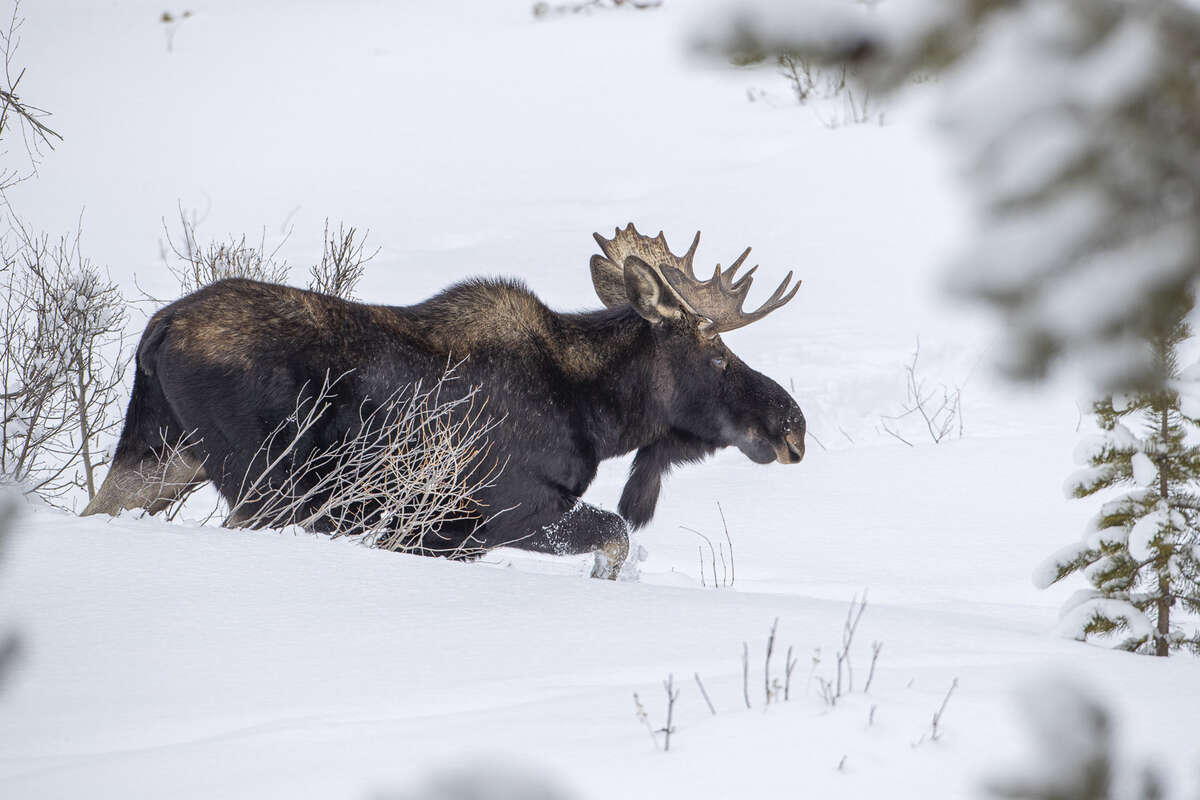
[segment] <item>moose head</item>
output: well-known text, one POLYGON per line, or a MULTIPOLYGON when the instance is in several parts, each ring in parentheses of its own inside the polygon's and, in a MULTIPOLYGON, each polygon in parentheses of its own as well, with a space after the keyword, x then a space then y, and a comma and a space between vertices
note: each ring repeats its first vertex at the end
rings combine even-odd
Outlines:
POLYGON ((735 446, 754 462, 796 464, 804 457, 806 421, 796 402, 779 384, 745 364, 721 339, 721 334, 750 324, 788 303, 795 295, 801 282, 793 284, 791 271, 761 307, 751 313, 742 310, 756 266, 737 276, 751 251, 748 247, 727 269, 717 265, 710 280, 699 280, 693 267, 700 236, 699 232, 683 257, 672 254, 662 233, 653 238, 642 235, 630 224, 610 239, 594 234, 603 254, 593 255, 590 265, 594 286, 603 303, 611 308, 629 305, 649 324, 654 338, 653 395, 663 408, 672 446, 645 447, 639 452, 621 510, 636 525, 651 515, 658 491, 657 478, 644 490, 635 485, 635 478, 647 479, 679 462, 695 460, 720 447, 735 446), (648 494, 641 502, 632 495, 648 494))

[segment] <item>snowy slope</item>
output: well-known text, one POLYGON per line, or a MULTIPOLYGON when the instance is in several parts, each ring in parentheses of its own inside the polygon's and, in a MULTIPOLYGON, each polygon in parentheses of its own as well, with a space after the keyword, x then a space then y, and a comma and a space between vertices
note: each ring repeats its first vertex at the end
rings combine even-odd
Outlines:
MULTIPOLYGON (((1053 638, 1057 606, 1072 586, 1037 593, 1028 574, 1045 555, 1074 538, 1092 509, 1062 500, 1078 414, 1068 392, 1025 393, 992 380, 978 320, 936 294, 938 271, 962 231, 960 204, 924 120, 926 85, 886 110, 886 124, 827 129, 830 112, 797 107, 774 69, 736 70, 690 61, 684 45, 688 4, 534 21, 527 2, 317 3, 247 0, 195 4, 168 46, 159 4, 41 0, 24 8, 25 89, 67 139, 9 199, 33 226, 55 233, 83 218, 85 252, 125 285, 169 297, 174 286, 160 259, 162 224, 181 206, 201 212, 201 237, 260 233, 293 263, 296 282, 317 255, 325 216, 369 229, 382 250, 359 293, 378 302, 409 303, 469 274, 519 275, 555 308, 596 307, 586 268, 593 232, 633 220, 681 245, 702 228, 701 258, 724 263, 752 244, 766 283, 794 267, 805 284, 792 306, 726 339, 751 364, 793 388, 817 438, 800 467, 758 467, 731 451, 670 478, 655 522, 638 537, 648 554, 640 581, 611 584, 585 580, 586 562, 502 551, 469 565, 399 556, 293 533, 250 533, 141 519, 81 520, 46 509, 28 510, 0 576, 0 610, 26 634, 27 658, 0 698, 0 797, 358 797, 415 786, 432 768, 484 762, 532 764, 583 797, 966 797, 1026 742, 1010 711, 1009 694, 1022 677, 1059 669, 1112 695, 1132 752, 1165 751, 1180 782, 1194 781, 1200 750, 1184 731, 1200 710, 1200 666, 1186 657, 1161 663, 1053 638), (909 448, 879 430, 879 416, 900 411, 905 364, 918 338, 928 379, 963 386, 966 439, 909 448), (809 673, 828 676, 849 600, 867 587, 871 597, 854 650, 861 686, 873 639, 884 643, 873 688, 827 710, 809 673), (762 649, 773 618, 799 658, 791 703, 761 709, 762 649), (702 588, 695 529, 720 534, 719 500, 728 521, 738 571, 733 589, 702 588), (682 682, 671 753, 658 752, 634 715, 635 690, 659 726, 667 673, 682 682), (959 680, 939 741, 915 746, 954 677, 959 680), (750 643, 754 709, 741 705, 741 643, 750 643), (719 713, 711 717, 690 676, 699 671, 719 713)), ((606 464, 587 499, 613 508, 628 462, 606 464)))

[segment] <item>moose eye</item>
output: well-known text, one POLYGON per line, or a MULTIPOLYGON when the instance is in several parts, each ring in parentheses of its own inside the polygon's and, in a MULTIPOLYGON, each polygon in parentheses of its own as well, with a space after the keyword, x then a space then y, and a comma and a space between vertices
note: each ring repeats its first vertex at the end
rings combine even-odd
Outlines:
POLYGON ((724 370, 727 364, 726 358, 720 357, 715 357, 711 359, 711 363, 718 369, 724 370))

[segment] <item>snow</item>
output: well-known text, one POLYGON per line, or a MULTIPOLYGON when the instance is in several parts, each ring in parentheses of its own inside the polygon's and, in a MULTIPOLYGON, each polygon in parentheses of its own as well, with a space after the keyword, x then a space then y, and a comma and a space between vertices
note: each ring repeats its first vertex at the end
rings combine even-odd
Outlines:
POLYGON ((1143 486, 1155 486, 1158 482, 1159 476, 1157 467, 1153 460, 1143 452, 1136 452, 1131 457, 1131 461, 1133 476, 1136 483, 1143 486))
POLYGON ((1111 464, 1101 464, 1080 469, 1070 474, 1063 484, 1063 492, 1066 498, 1075 498, 1080 491, 1087 491, 1111 478, 1116 471, 1111 464))
POLYGON ((1097 616, 1113 620, 1122 620, 1126 623, 1128 638, 1138 639, 1150 636, 1153 632, 1152 623, 1145 615, 1129 602, 1108 598, 1094 598, 1080 603, 1066 611, 1059 621, 1058 630, 1061 636, 1082 640, 1085 626, 1097 616))
MULTIPOLYGON (((597 308, 586 267, 594 232, 632 220, 682 246, 701 228, 700 259, 725 262, 751 243, 762 266, 758 298, 792 267, 805 284, 791 306, 725 338, 740 357, 794 391, 814 436, 802 465, 757 467, 733 450, 668 478, 655 521, 634 542, 646 552, 637 581, 590 581, 591 557, 557 558, 503 550, 468 565, 397 555, 299 533, 227 531, 191 520, 81 519, 42 506, 26 508, 0 564, 0 629, 19 629, 26 655, 0 691, 0 797, 348 798, 453 796, 454 786, 527 782, 573 798, 772 797, 803 791, 818 797, 966 797, 1027 738, 1011 711, 1015 681, 1055 670, 1094 685, 1121 715, 1127 741, 1159 753, 1186 795, 1200 751, 1187 727, 1200 711, 1194 659, 1160 663, 1054 637, 1058 607, 1080 581, 1035 590, 1029 569, 1097 512, 1095 501, 1064 500, 1058 491, 1077 439, 1076 385, 1031 390, 1002 384, 989 372, 980 317, 937 293, 937 269, 965 238, 966 218, 919 90, 888 111, 888 124, 830 129, 794 102, 775 68, 727 69, 688 56, 691 9, 685 2, 534 20, 529 4, 458 0, 418 5, 212 0, 177 24, 169 53, 159 5, 46 0, 25 6, 23 93, 50 111, 65 140, 9 199, 37 230, 68 231, 84 208, 82 251, 124 287, 170 298, 176 289, 160 258, 164 221, 196 208, 201 240, 260 234, 290 262, 297 281, 318 255, 325 216, 367 229, 380 250, 358 293, 375 302, 413 303, 455 280, 483 273, 521 276, 552 308, 597 308), (905 399, 904 371, 918 336, 929 385, 963 380, 964 439, 906 446, 879 428, 905 399), (820 700, 815 677, 830 677, 849 600, 869 587, 870 601, 853 647, 858 688, 831 709, 820 700), (738 560, 733 587, 702 587, 694 530, 721 532, 720 501, 738 560), (762 707, 762 652, 778 617, 777 677, 787 645, 798 659, 791 702, 762 707), (634 691, 657 726, 666 718, 661 682, 671 673, 681 689, 670 753, 660 752, 635 716, 634 691), (916 746, 955 678, 941 737, 916 746), (860 691, 873 640, 884 644, 870 696, 860 691), (742 643, 751 649, 752 710, 742 704, 742 643), (711 716, 694 685, 697 672, 717 708, 711 716)), ((606 463, 586 500, 614 508, 630 462, 606 463)), ((129 322, 135 337, 153 303, 129 322)))

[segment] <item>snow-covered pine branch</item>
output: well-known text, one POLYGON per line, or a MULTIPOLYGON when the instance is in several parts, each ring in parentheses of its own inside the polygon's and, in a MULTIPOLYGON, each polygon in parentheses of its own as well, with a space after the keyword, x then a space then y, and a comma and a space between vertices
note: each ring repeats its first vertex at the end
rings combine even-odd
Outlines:
MULTIPOLYGON (((1090 636, 1124 635, 1120 648, 1163 655, 1182 647, 1200 652, 1200 630, 1186 628, 1170 613, 1179 598, 1200 597, 1200 506, 1197 502, 1197 486, 1200 482, 1200 422, 1181 411, 1182 394, 1172 387, 1186 382, 1177 362, 1177 348, 1191 333, 1181 317, 1165 321, 1147 339, 1155 371, 1164 377, 1161 389, 1146 389, 1120 398, 1106 397, 1092 406, 1102 433, 1085 438, 1075 449, 1076 460, 1086 465, 1066 481, 1067 496, 1085 498, 1114 487, 1125 487, 1120 494, 1109 499, 1089 523, 1081 540, 1060 549, 1035 570, 1033 583, 1043 589, 1077 572, 1093 589, 1073 596, 1064 606, 1058 629, 1065 635, 1082 640, 1090 636), (1136 422, 1140 437, 1130 429, 1136 422)), ((1195 614, 1200 605, 1185 600, 1183 608, 1195 614)))

